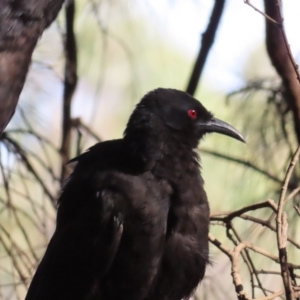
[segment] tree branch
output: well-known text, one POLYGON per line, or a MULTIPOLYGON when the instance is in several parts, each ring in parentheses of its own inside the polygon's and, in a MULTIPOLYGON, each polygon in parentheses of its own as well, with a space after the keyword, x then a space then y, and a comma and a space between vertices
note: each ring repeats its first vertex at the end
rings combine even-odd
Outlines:
POLYGON ((62 185, 68 174, 68 168, 67 163, 70 159, 71 135, 72 124, 71 111, 71 106, 73 95, 75 91, 77 83, 77 51, 76 40, 73 26, 74 22, 75 10, 75 4, 74 0, 67 3, 65 12, 66 14, 66 24, 65 57, 66 57, 65 68, 64 92, 63 99, 63 111, 62 134, 61 153, 62 157, 61 180, 62 185))
POLYGON ((209 23, 206 30, 202 36, 202 44, 197 58, 186 90, 190 95, 194 95, 200 78, 211 47, 214 41, 215 37, 224 8, 225 0, 215 0, 215 2, 210 19, 209 23))
POLYGON ((298 161, 300 153, 300 146, 299 146, 292 159, 289 166, 285 177, 284 182, 278 204, 278 210, 276 218, 277 240, 281 270, 282 277, 286 294, 287 300, 295 299, 295 296, 292 287, 290 272, 288 266, 288 259, 286 246, 288 225, 286 213, 282 210, 285 203, 285 197, 288 185, 296 163, 298 161))
POLYGON ((300 76, 298 70, 298 66, 295 61, 291 52, 284 29, 283 20, 281 9, 281 0, 264 0, 265 10, 265 14, 277 22, 275 23, 266 19, 266 46, 270 59, 278 74, 281 78, 286 91, 286 100, 293 113, 294 121, 294 127, 298 142, 300 143, 300 76))
POLYGON ((16 0, 12 1, 0 1, 0 92, 0 134, 1 134, 13 115, 21 92, 23 87, 31 60, 32 53, 39 38, 43 32, 52 22, 56 17, 63 3, 63 0, 38 0, 29 0, 25 1, 21 0, 16 0))
POLYGON ((55 198, 51 193, 49 189, 47 188, 42 179, 38 174, 28 159, 22 148, 20 146, 16 141, 9 137, 4 133, 2 139, 2 140, 6 140, 8 143, 12 145, 15 153, 19 155, 21 160, 24 164, 28 171, 33 175, 36 180, 41 186, 44 192, 49 198, 54 208, 56 209, 56 203, 55 198))

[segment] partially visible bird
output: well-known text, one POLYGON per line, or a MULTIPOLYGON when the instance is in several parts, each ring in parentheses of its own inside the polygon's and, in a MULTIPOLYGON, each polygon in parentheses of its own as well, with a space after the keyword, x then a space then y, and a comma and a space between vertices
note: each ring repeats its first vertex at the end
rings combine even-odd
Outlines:
POLYGON ((186 93, 178 90, 159 88, 145 95, 132 113, 122 139, 108 141, 96 144, 83 154, 73 160, 77 165, 64 187, 58 202, 57 227, 29 288, 26 300, 82 300, 86 299, 101 300, 175 300, 188 299, 204 276, 206 265, 209 259, 208 235, 209 227, 209 207, 203 181, 199 169, 199 159, 195 150, 201 138, 207 133, 216 132, 227 135, 244 142, 242 135, 228 124, 213 117, 202 104, 186 93))

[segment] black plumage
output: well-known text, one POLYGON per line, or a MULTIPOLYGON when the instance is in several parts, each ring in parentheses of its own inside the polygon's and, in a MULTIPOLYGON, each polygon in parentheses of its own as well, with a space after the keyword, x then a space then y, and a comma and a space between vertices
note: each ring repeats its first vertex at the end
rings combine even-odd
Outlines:
POLYGON ((208 249, 209 207, 199 168, 199 160, 195 150, 199 141, 206 133, 217 132, 228 135, 242 141, 243 137, 231 126, 215 118, 196 100, 187 94, 177 90, 160 88, 147 94, 136 107, 129 120, 123 139, 107 141, 94 145, 87 152, 72 160, 78 162, 73 173, 66 183, 58 202, 57 227, 29 288, 26 300, 60 300, 64 299, 82 300, 86 299, 101 300, 179 300, 188 298, 203 278, 209 256, 208 249))

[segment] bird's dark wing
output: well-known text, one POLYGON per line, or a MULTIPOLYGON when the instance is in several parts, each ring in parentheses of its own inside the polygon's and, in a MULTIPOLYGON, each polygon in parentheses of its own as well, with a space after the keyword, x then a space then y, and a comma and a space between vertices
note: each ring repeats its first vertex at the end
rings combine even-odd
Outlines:
POLYGON ((43 259, 32 281, 26 300, 63 300, 118 299, 139 300, 144 298, 150 288, 159 267, 165 240, 166 226, 170 195, 173 191, 165 180, 156 180, 151 172, 145 172, 137 174, 137 161, 131 161, 121 139, 98 144, 76 159, 77 163, 73 173, 67 182, 59 199, 56 230, 43 259))
POLYGON ((85 299, 92 294, 94 288, 109 269, 117 251, 123 230, 122 217, 115 207, 115 200, 122 201, 122 195, 116 191, 112 191, 101 187, 101 183, 97 185, 92 183, 93 187, 85 181, 80 180, 76 183, 76 178, 70 180, 60 198, 62 202, 58 210, 57 228, 51 240, 44 256, 34 276, 27 295, 26 300, 67 300, 65 299, 80 300, 85 299), (69 201, 73 201, 75 207, 64 206, 64 200, 69 201), (81 200, 82 204, 81 207, 78 206, 81 200))

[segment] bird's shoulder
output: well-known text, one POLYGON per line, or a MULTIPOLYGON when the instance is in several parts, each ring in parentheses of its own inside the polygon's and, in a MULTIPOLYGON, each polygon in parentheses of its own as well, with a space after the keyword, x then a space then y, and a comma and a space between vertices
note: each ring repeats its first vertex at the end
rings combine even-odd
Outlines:
POLYGON ((152 169, 147 168, 147 166, 140 158, 140 156, 135 155, 124 139, 118 139, 116 140, 111 140, 95 144, 82 154, 72 159, 69 163, 75 163, 74 169, 69 179, 66 185, 68 185, 70 181, 92 185, 97 189, 105 187, 109 187, 114 190, 124 190, 123 187, 132 188, 144 193, 146 188, 151 189, 156 185, 160 188, 166 188, 169 192, 169 185, 167 181, 156 176, 152 169))
POLYGON ((146 202, 149 210, 155 211, 163 208, 167 209, 169 205, 168 200, 172 192, 172 188, 166 180, 156 178, 150 170, 144 170, 129 150, 123 139, 119 139, 99 143, 91 147, 84 153, 69 162, 76 163, 73 172, 66 182, 58 201, 59 207, 59 216, 74 216, 79 213, 86 207, 90 211, 92 207, 96 210, 105 202, 112 201, 118 210, 126 214, 130 208, 128 202, 133 209, 141 212, 146 202))
POLYGON ((82 174, 82 172, 88 173, 90 171, 98 171, 111 170, 113 169, 121 171, 124 167, 124 163, 126 162, 127 148, 125 144, 123 139, 118 139, 114 140, 111 140, 98 143, 91 147, 85 152, 78 156, 72 159, 69 163, 76 163, 73 174, 75 173, 82 174))
POLYGON ((98 143, 90 148, 82 154, 72 159, 70 162, 75 165, 73 171, 63 186, 58 202, 58 213, 57 220, 64 219, 68 220, 78 216, 85 209, 91 212, 97 211, 104 201, 99 201, 99 193, 108 187, 103 185, 108 183, 104 175, 108 172, 122 172, 124 159, 123 144, 123 139, 113 140, 98 143))

